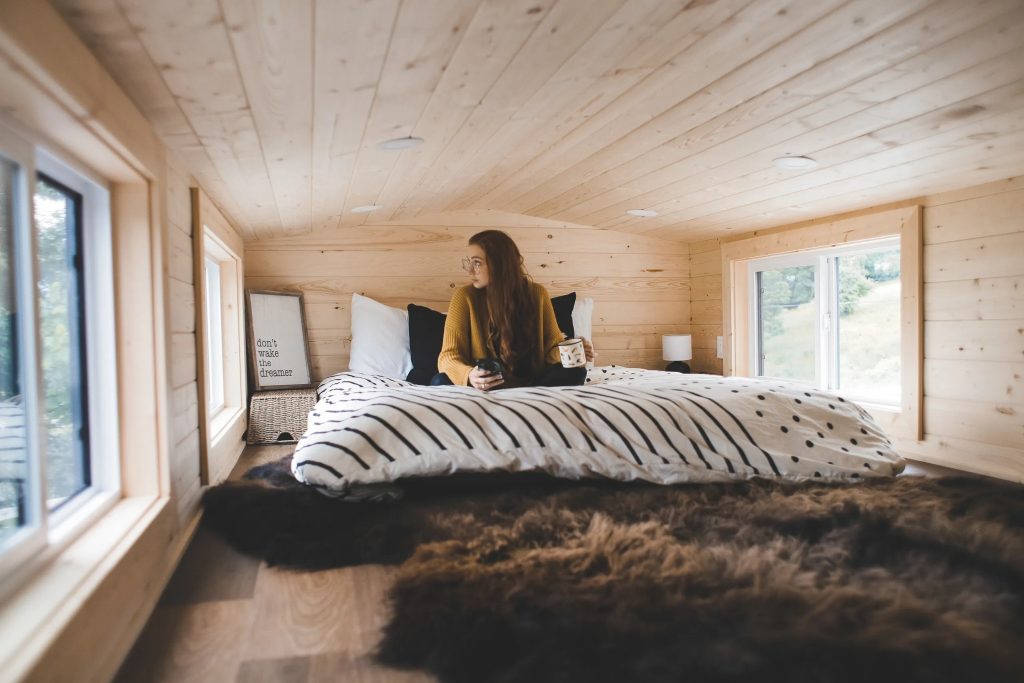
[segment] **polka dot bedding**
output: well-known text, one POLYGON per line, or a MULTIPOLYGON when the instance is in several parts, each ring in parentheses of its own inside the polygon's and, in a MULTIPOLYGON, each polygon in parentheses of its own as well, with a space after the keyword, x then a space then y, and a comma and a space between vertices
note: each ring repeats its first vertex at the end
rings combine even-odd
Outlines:
POLYGON ((468 387, 429 387, 364 373, 347 372, 332 376, 319 384, 317 405, 308 418, 308 430, 297 445, 292 465, 296 478, 334 496, 350 495, 354 486, 384 483, 411 476, 431 476, 463 471, 545 471, 555 476, 577 478, 594 476, 668 484, 754 477, 857 479, 897 475, 905 465, 887 436, 863 408, 840 396, 792 382, 676 373, 611 366, 592 368, 583 387, 525 387, 484 393, 468 387))

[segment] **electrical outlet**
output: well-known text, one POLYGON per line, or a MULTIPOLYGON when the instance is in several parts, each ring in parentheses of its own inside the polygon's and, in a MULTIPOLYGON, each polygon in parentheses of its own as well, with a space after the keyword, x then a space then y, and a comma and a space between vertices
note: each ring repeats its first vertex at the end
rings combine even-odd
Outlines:
POLYGON ((716 336, 716 357, 720 359, 724 358, 724 351, 723 336, 716 336))

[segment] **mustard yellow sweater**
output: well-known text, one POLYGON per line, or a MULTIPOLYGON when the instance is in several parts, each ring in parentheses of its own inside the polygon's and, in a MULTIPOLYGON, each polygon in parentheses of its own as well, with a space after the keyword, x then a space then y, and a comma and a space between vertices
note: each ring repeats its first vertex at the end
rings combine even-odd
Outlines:
MULTIPOLYGON (((469 375, 477 359, 499 357, 490 341, 487 333, 488 325, 488 308, 485 290, 467 285, 455 291, 451 301, 445 325, 441 351, 438 360, 439 371, 446 374, 455 385, 469 385, 469 375)), ((546 366, 560 361, 557 345, 564 337, 558 326, 549 294, 543 286, 531 282, 532 293, 536 306, 538 336, 532 365, 537 376, 546 366)), ((518 377, 506 372, 502 388, 527 385, 534 377, 518 377)))

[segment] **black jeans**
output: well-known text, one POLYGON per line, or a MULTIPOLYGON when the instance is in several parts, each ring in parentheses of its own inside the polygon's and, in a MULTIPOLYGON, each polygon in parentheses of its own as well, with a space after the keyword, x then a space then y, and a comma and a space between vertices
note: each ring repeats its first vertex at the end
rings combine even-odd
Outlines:
MULTIPOLYGON (((587 371, 586 367, 566 368, 559 364, 552 364, 547 366, 544 371, 528 386, 573 386, 585 384, 587 371)), ((438 373, 430 381, 430 386, 453 385, 451 381, 445 373, 438 373)))

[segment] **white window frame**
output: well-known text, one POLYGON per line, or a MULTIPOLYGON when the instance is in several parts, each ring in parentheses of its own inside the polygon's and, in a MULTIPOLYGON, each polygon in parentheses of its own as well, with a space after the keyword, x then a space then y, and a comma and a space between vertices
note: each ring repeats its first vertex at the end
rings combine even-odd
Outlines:
POLYGON ((17 341, 25 415, 25 443, 28 480, 37 486, 26 487, 26 523, 0 544, 0 597, 4 596, 27 576, 27 567, 33 565, 32 559, 45 551, 47 543, 45 487, 45 458, 31 456, 43 453, 45 448, 45 432, 42 428, 43 407, 38 352, 40 342, 37 330, 39 316, 36 293, 35 231, 31 227, 34 214, 32 189, 36 175, 32 145, 0 124, 0 155, 19 166, 12 199, 15 224, 12 263, 18 310, 24 314, 19 316, 17 341), (34 410, 36 420, 28 419, 34 410), (18 263, 30 265, 18 267, 18 263))
MULTIPOLYGON (((202 294, 204 298, 202 328, 204 359, 207 368, 219 357, 223 400, 219 406, 206 405, 207 439, 211 450, 216 448, 240 414, 245 413, 244 326, 242 315, 244 308, 244 284, 241 258, 208 226, 204 224, 201 231, 203 268, 203 281, 202 294), (215 261, 219 266, 219 306, 208 311, 206 261, 215 261), (216 323, 219 340, 208 332, 216 323)), ((217 380, 208 373, 204 373, 204 400, 209 402, 209 383, 217 380)))
MULTIPOLYGON (((820 249, 813 249, 792 253, 753 259, 747 262, 748 273, 749 327, 751 331, 749 347, 749 366, 758 377, 761 357, 760 336, 757 332, 760 327, 757 284, 757 272, 803 266, 812 266, 815 270, 815 286, 814 309, 816 322, 815 345, 816 356, 814 385, 823 390, 842 391, 844 395, 859 402, 892 410, 899 409, 900 397, 887 401, 883 397, 861 395, 839 387, 839 360, 838 311, 836 307, 837 282, 835 276, 835 258, 900 248, 900 237, 893 236, 820 249)), ((792 378, 779 378, 784 380, 802 382, 792 378)))
POLYGON ((205 354, 206 362, 206 396, 208 409, 211 419, 218 415, 225 407, 224 366, 224 351, 222 311, 223 302, 221 290, 221 262, 209 256, 210 252, 207 248, 207 255, 204 259, 204 274, 206 279, 204 283, 206 323, 204 329, 207 336, 209 352, 205 354))
POLYGON ((919 205, 909 204, 884 210, 860 212, 846 216, 827 218, 797 225, 755 232, 721 243, 722 291, 724 346, 723 370, 726 375, 748 376, 752 374, 748 347, 750 333, 748 270, 746 262, 752 259, 829 247, 893 236, 899 236, 901 300, 900 320, 901 330, 901 401, 898 409, 865 406, 883 428, 898 439, 923 440, 923 350, 922 211, 919 205))
MULTIPOLYGON (((812 265, 815 269, 815 295, 814 300, 815 318, 820 321, 821 317, 821 280, 817 263, 818 259, 812 253, 797 253, 756 259, 748 263, 749 309, 750 340, 749 349, 749 361, 752 375, 758 376, 757 371, 760 366, 759 359, 761 352, 758 330, 760 325, 759 316, 757 284, 757 275, 759 271, 812 265)), ((820 361, 820 350, 822 346, 822 335, 821 326, 817 325, 815 332, 816 361, 820 361)), ((821 362, 815 362, 815 385, 821 385, 821 362)), ((803 380, 788 378, 777 378, 789 381, 803 382, 803 380)))
POLYGON ((27 525, 0 544, 0 600, 66 547, 116 504, 121 495, 115 324, 113 244, 109 185, 96 174, 75 162, 54 155, 44 147, 44 143, 0 124, 0 153, 20 165, 15 200, 17 214, 15 232, 28 232, 15 243, 17 294, 19 301, 19 345, 26 410, 26 444, 30 480, 37 484, 28 490, 27 525), (47 510, 44 405, 43 401, 37 288, 38 276, 33 204, 38 173, 42 173, 81 195, 83 204, 82 221, 85 315, 88 428, 91 485, 53 511, 47 510))

